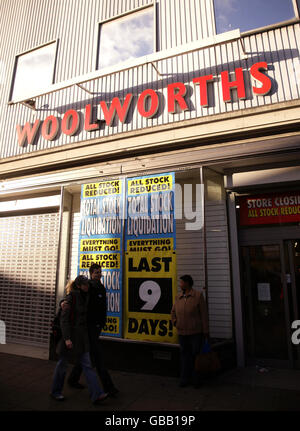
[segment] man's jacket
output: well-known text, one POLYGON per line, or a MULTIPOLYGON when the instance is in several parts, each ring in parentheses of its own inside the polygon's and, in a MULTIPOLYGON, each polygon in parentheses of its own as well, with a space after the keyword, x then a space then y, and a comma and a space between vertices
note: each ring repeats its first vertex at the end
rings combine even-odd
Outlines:
POLYGON ((106 291, 104 285, 100 281, 90 280, 89 283, 89 298, 87 316, 87 320, 88 326, 98 326, 102 330, 105 324, 106 320, 107 311, 106 296, 106 291))
POLYGON ((176 296, 174 304, 171 311, 172 322, 177 329, 179 335, 191 335, 199 333, 203 333, 208 334, 209 330, 208 323, 208 316, 206 302, 202 293, 202 292, 192 289, 185 295, 182 293, 176 296))

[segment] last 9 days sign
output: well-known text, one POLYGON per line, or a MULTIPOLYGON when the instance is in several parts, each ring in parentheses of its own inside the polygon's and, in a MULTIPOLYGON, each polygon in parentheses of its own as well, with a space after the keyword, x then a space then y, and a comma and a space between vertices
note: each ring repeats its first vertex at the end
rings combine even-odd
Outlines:
POLYGON ((79 239, 79 248, 78 273, 88 276, 89 269, 92 263, 96 263, 100 265, 102 269, 102 281, 106 289, 107 297, 107 320, 104 328, 102 334, 111 336, 122 337, 122 261, 123 239, 123 216, 124 194, 124 180, 117 179, 82 185, 81 196, 81 217, 79 239))
POLYGON ((174 173, 163 174, 127 179, 126 186, 125 256, 125 278, 126 282, 125 319, 124 336, 129 339, 168 342, 177 342, 177 337, 171 322, 170 313, 177 290, 176 285, 176 240, 174 212, 174 173))

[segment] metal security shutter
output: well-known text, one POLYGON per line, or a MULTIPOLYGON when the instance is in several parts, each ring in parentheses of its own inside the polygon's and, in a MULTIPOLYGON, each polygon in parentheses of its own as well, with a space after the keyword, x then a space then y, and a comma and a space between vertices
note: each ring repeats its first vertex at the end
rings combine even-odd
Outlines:
POLYGON ((4 321, 6 325, 7 342, 43 346, 47 346, 49 342, 50 323, 55 309, 55 298, 56 272, 59 234, 59 213, 54 213, 25 215, 0 218, 0 319, 4 321))
POLYGON ((203 258, 204 246, 203 230, 186 230, 185 224, 190 222, 190 220, 184 219, 178 220, 176 220, 176 232, 177 248, 176 252, 177 260, 177 271, 178 285, 179 287, 179 278, 185 274, 188 274, 192 276, 194 283, 193 287, 197 290, 202 290, 205 283, 204 260, 203 258))

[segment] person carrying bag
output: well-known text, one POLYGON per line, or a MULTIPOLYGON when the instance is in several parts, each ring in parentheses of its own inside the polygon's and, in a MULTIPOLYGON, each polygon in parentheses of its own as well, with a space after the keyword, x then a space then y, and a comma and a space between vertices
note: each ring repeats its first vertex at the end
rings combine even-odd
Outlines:
POLYGON ((204 343, 201 352, 198 353, 195 359, 195 368, 196 372, 200 375, 211 375, 217 373, 221 368, 221 364, 218 356, 216 352, 212 350, 210 343, 209 343, 208 338, 204 343))

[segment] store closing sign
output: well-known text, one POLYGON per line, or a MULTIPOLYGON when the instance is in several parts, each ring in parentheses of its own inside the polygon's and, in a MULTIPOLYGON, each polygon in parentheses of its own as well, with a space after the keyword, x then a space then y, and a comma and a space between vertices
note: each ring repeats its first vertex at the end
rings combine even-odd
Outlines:
POLYGON ((174 211, 174 173, 164 174, 128 179, 126 184, 127 196, 126 200, 125 247, 126 308, 125 313, 125 338, 139 340, 168 342, 173 343, 177 342, 177 336, 171 321, 170 313, 175 296, 177 292, 176 285, 176 239, 174 211))
POLYGON ((243 197, 239 198, 240 208, 240 225, 251 225, 270 224, 287 223, 300 222, 300 192, 292 192, 267 194, 243 197))
POLYGON ((118 179, 83 185, 81 193, 81 218, 79 240, 79 255, 78 272, 87 276, 91 265, 95 263, 99 264, 102 269, 102 281, 106 289, 107 301, 107 320, 104 328, 102 334, 111 336, 122 337, 122 261, 123 239, 123 219, 124 197, 124 180, 118 179))

